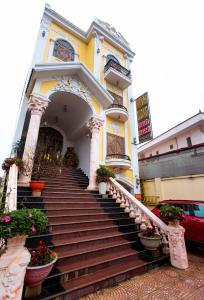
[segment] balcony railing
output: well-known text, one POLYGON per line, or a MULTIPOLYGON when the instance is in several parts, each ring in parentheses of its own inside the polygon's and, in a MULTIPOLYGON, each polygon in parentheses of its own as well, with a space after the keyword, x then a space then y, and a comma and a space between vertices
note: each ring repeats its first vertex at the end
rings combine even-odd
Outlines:
POLYGON ((124 110, 127 111, 127 108, 124 106, 120 104, 114 103, 110 105, 109 109, 112 108, 119 108, 124 110))
POLYGON ((106 156, 106 160, 117 159, 122 159, 130 161, 130 157, 128 155, 120 154, 109 154, 106 156))
POLYGON ((110 69, 111 68, 115 69, 116 70, 130 79, 131 79, 131 71, 122 66, 118 63, 111 59, 107 62, 107 63, 104 68, 104 73, 110 69))

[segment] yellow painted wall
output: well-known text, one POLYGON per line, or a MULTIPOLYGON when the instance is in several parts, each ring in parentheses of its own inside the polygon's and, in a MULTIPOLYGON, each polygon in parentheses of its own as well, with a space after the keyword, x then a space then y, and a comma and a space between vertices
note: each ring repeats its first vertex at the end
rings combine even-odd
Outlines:
MULTIPOLYGON (((43 62, 48 62, 50 48, 51 44, 51 40, 55 39, 57 37, 63 38, 67 38, 70 43, 74 48, 78 57, 79 61, 84 63, 90 70, 91 71, 93 71, 93 64, 94 44, 94 38, 91 38, 91 39, 88 45, 82 40, 75 36, 71 33, 53 22, 51 24, 49 33, 43 56, 43 62)), ((60 62, 60 60, 54 57, 52 57, 52 62, 60 62)))
POLYGON ((124 137, 125 135, 124 123, 119 122, 109 117, 106 117, 106 128, 108 133, 109 131, 109 133, 124 137), (117 133, 113 128, 114 126, 117 127, 117 133))
POLYGON ((99 116, 100 114, 100 105, 96 100, 96 98, 95 100, 92 96, 91 99, 91 104, 92 104, 96 114, 99 116))
POLYGON ((40 93, 45 94, 47 94, 50 90, 54 89, 54 87, 60 82, 56 80, 51 80, 53 81, 45 81, 41 82, 40 89, 40 93))
POLYGON ((168 178, 161 178, 160 180, 156 179, 157 182, 155 184, 155 180, 145 180, 144 183, 144 195, 147 196, 160 196, 159 201, 170 199, 187 200, 199 200, 204 201, 204 175, 195 175, 191 176, 174 177, 168 178))
POLYGON ((133 183, 133 171, 129 169, 125 170, 122 169, 121 172, 121 174, 125 177, 129 179, 129 181, 133 183))

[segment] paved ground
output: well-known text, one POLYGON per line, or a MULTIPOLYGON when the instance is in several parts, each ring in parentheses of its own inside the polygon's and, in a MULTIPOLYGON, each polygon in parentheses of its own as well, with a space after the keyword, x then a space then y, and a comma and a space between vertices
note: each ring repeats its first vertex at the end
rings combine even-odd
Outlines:
POLYGON ((94 294, 81 298, 81 300, 134 300, 138 299, 143 300, 178 300, 182 299, 189 300, 204 300, 204 251, 197 253, 189 253, 189 268, 186 270, 179 270, 168 265, 152 270, 147 273, 135 277, 128 281, 124 282, 113 288, 108 288, 94 294))

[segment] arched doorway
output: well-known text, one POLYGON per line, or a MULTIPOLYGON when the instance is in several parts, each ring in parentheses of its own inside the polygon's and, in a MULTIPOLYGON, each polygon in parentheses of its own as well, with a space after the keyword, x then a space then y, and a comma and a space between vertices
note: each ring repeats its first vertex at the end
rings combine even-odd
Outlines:
MULTIPOLYGON (((92 117, 94 113, 90 103, 86 101, 79 96, 75 94, 68 92, 61 91, 57 91, 49 96, 50 102, 46 111, 42 118, 41 122, 41 126, 47 126, 44 128, 50 128, 46 130, 46 135, 53 129, 53 134, 53 138, 50 139, 50 143, 53 143, 56 139, 56 145, 50 146, 49 142, 46 150, 48 153, 50 148, 53 153, 50 157, 57 158, 60 153, 62 161, 68 147, 69 148, 72 147, 77 155, 79 160, 79 167, 83 170, 85 174, 89 176, 90 166, 90 138, 89 131, 87 127, 87 121, 92 117), (52 128, 55 128, 59 130, 56 130, 52 128)), ((39 136, 37 149, 45 149, 40 145, 48 141, 44 135, 39 136)), ((40 152, 44 153, 44 150, 40 152)))
POLYGON ((63 136, 56 129, 49 127, 41 127, 39 130, 38 141, 35 153, 35 163, 39 163, 40 161, 45 162, 51 162, 56 163, 58 162, 61 156, 63 144, 63 136))

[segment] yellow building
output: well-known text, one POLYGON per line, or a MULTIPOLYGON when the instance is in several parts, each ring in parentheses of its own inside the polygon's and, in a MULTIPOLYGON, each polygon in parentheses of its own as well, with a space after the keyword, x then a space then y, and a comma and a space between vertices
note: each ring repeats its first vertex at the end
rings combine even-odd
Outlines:
POLYGON ((63 157, 68 147, 73 147, 79 158, 79 166, 89 178, 89 189, 95 189, 95 171, 99 164, 106 165, 116 173, 117 180, 133 194, 139 194, 138 180, 139 176, 136 146, 134 142, 137 132, 136 125, 135 104, 131 102, 132 92, 131 64, 134 54, 125 38, 107 23, 94 19, 87 32, 85 32, 62 17, 46 5, 40 27, 35 49, 31 68, 27 79, 20 111, 14 142, 24 137, 26 141, 23 161, 27 163, 27 174, 20 180, 25 183, 29 183, 33 164, 33 158, 36 151, 53 159, 53 155, 63 157))

